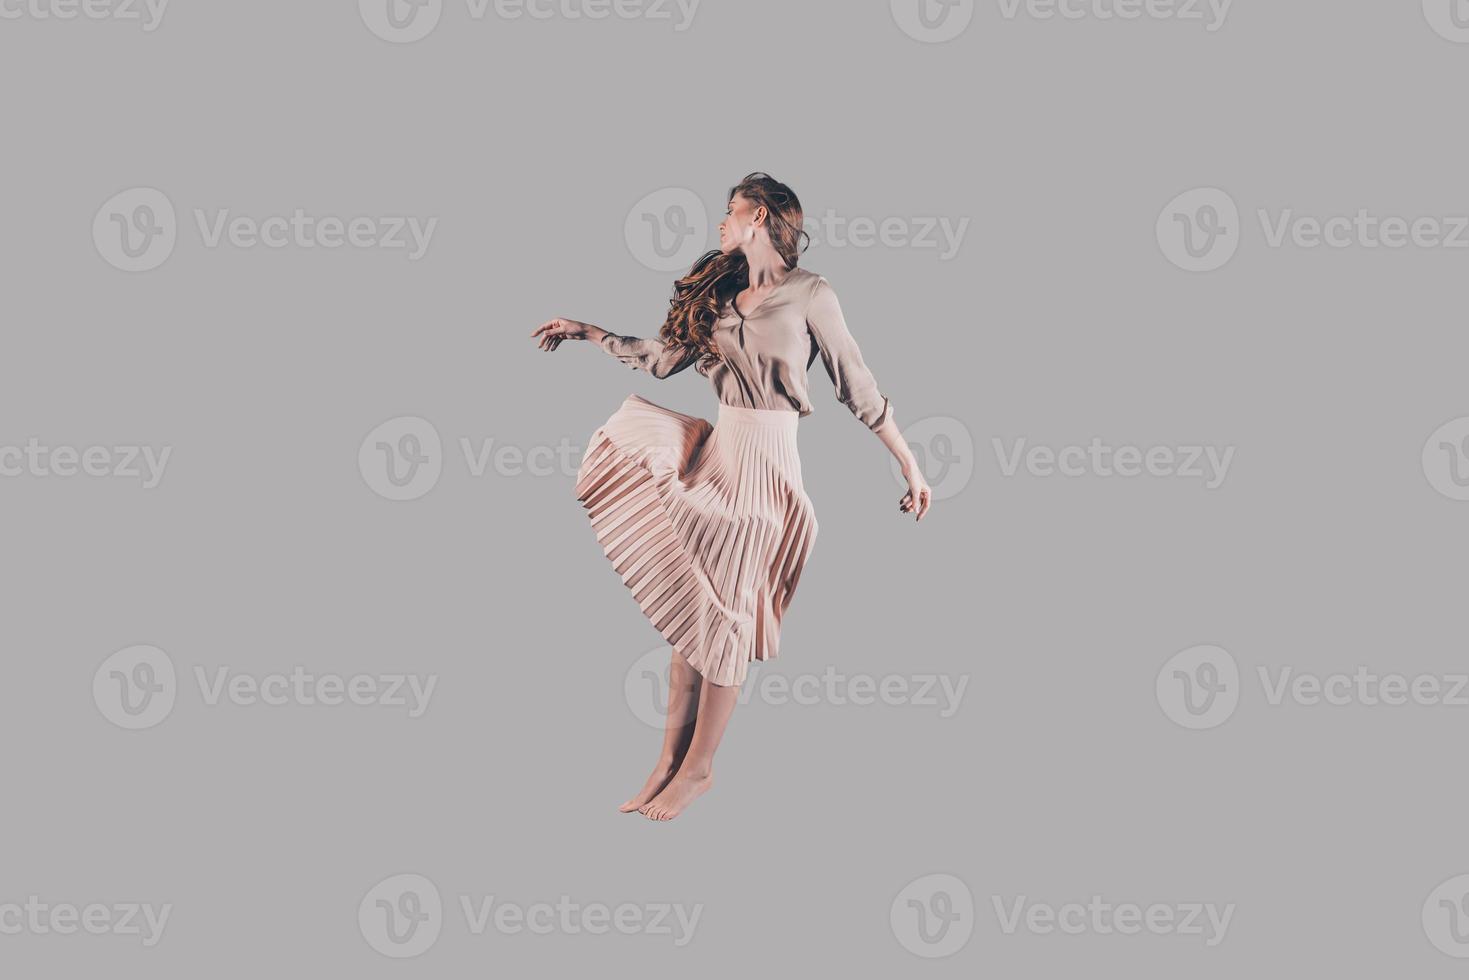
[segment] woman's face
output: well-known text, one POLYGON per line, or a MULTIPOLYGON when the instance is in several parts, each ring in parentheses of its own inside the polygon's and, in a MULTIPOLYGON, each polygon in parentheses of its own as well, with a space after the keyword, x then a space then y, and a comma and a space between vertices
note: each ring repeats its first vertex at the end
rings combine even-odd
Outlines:
POLYGON ((742 250, 756 239, 757 229, 763 228, 766 215, 765 211, 741 195, 737 194, 730 200, 726 215, 719 225, 720 247, 721 251, 726 254, 742 250), (758 210, 759 224, 756 220, 758 210))

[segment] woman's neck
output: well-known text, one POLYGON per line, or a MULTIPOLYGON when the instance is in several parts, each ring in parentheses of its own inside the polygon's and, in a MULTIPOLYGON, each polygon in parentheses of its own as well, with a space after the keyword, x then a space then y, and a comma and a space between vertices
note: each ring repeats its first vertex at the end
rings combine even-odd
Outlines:
POLYGON ((750 286, 757 289, 774 286, 784 279, 789 273, 784 260, 774 248, 767 246, 762 249, 747 251, 746 256, 748 267, 748 278, 750 286))

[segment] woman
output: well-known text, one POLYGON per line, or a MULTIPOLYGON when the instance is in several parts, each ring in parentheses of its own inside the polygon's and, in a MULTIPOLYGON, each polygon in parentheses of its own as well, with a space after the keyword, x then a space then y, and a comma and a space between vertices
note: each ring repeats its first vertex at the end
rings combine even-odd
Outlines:
POLYGON ((617 335, 590 324, 558 317, 532 331, 542 350, 553 351, 566 339, 591 340, 623 363, 664 379, 692 365, 713 382, 719 401, 717 423, 671 411, 634 394, 594 433, 581 464, 575 489, 605 551, 647 617, 673 647, 665 739, 658 763, 642 790, 619 807, 658 820, 672 819, 711 785, 712 762, 751 660, 767 660, 777 655, 780 626, 818 531, 811 500, 803 489, 796 439, 797 420, 812 411, 806 385, 806 371, 819 353, 840 401, 879 437, 900 463, 909 487, 898 507, 920 520, 930 507, 931 491, 892 416, 892 410, 848 331, 835 293, 825 278, 797 266, 803 218, 800 202, 788 186, 755 172, 731 190, 717 250, 705 254, 675 286, 669 312, 656 340, 617 335))

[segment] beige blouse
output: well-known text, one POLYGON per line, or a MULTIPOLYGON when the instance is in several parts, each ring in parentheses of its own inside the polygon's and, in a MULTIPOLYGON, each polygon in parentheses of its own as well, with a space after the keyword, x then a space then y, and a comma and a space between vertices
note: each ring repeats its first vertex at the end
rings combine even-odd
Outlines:
MULTIPOLYGON (((874 432, 892 415, 889 399, 881 392, 845 322, 835 291, 824 277, 797 266, 762 301, 742 316, 732 301, 714 326, 714 338, 722 357, 711 369, 699 362, 695 369, 711 379, 721 404, 758 409, 794 409, 803 417, 813 412, 806 382, 807 370, 819 353, 834 385, 837 399, 874 432)), ((621 362, 663 379, 700 360, 698 353, 677 347, 665 348, 661 339, 617 335, 609 332, 600 345, 621 362)))

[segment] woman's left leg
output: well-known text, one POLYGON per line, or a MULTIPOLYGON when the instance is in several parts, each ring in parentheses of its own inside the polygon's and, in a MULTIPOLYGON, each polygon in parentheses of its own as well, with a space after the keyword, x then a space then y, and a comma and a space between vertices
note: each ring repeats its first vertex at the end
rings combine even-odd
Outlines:
POLYGON ((673 779, 651 800, 638 809, 653 820, 669 820, 680 814, 685 807, 712 786, 712 762, 738 699, 739 685, 715 685, 706 678, 702 680, 693 737, 673 779))

